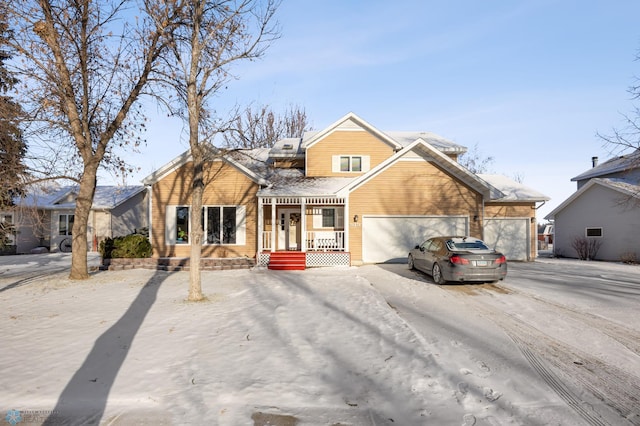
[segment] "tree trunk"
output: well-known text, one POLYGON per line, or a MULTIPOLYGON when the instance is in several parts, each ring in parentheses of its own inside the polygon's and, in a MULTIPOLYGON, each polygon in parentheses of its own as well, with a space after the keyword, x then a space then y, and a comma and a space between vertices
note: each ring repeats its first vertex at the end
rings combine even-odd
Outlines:
POLYGON ((84 172, 81 179, 76 203, 76 207, 74 215, 74 222, 72 230, 72 255, 71 270, 69 278, 75 280, 84 280, 89 278, 87 259, 87 249, 88 245, 87 234, 88 222, 97 182, 97 167, 90 166, 85 168, 84 172))
POLYGON ((192 197, 191 202, 190 216, 191 230, 190 242, 191 246, 190 255, 190 281, 188 299, 190 301, 200 301, 204 299, 201 286, 201 274, 200 265, 203 236, 202 209, 203 203, 204 181, 204 156, 202 147, 198 144, 193 144, 191 149, 193 165, 192 197))

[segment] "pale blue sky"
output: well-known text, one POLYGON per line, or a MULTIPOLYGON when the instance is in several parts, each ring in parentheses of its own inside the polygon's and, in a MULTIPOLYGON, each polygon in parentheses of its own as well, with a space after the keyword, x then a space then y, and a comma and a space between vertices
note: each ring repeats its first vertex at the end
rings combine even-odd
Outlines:
MULTIPOLYGON (((234 68, 238 77, 220 97, 215 107, 221 112, 236 104, 269 104, 278 112, 293 104, 304 107, 314 129, 322 129, 352 111, 381 130, 431 131, 470 148, 477 144, 481 155, 494 157, 490 172, 522 177, 525 184, 553 198, 538 212, 538 221, 576 190, 571 178, 590 168, 592 155, 604 160, 611 156, 595 132, 605 133, 623 124, 621 114, 633 111, 628 88, 640 74, 640 61, 635 60, 640 48, 640 2, 636 0, 496 1, 346 1, 284 0, 277 16, 283 33, 261 60, 234 68)), ((189 147, 181 132, 181 123, 163 118, 152 119, 144 153, 130 158, 143 169, 127 183, 133 184, 189 147)))

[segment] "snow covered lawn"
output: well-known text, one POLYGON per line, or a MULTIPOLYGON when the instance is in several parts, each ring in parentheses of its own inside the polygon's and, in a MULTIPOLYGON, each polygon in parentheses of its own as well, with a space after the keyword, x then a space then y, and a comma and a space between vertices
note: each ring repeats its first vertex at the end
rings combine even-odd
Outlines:
POLYGON ((583 424, 583 420, 550 389, 509 338, 488 319, 478 319, 466 301, 422 278, 371 265, 362 267, 317 269, 297 272, 269 271, 264 269, 203 272, 203 289, 209 300, 201 303, 186 303, 188 272, 171 273, 143 270, 97 272, 86 282, 69 281, 66 271, 24 277, 8 270, 0 276, 0 300, 2 348, 0 355, 0 415, 8 421, 20 418, 18 425, 48 423, 127 425, 131 424, 220 425, 380 425, 583 424), (427 329, 411 319, 437 313, 441 326, 427 329), (420 309, 403 317, 396 305, 413 301, 420 301, 420 309), (476 349, 465 348, 460 330, 468 330, 480 343, 476 349), (459 316, 456 324, 448 322, 447 315, 459 316))

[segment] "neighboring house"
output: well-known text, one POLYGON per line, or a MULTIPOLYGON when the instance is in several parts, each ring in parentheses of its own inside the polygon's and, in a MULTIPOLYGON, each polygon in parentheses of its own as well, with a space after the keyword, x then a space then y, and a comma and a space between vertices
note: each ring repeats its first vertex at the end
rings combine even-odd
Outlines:
MULTIPOLYGON (((15 200, 15 206, 9 211, 2 212, 3 221, 11 220, 15 230, 13 236, 16 254, 29 253, 33 248, 46 247, 50 252, 58 251, 60 242, 71 235, 74 220, 75 202, 77 195, 77 187, 64 187, 55 189, 31 191, 25 197, 15 200)), ((148 212, 147 194, 144 186, 97 186, 95 195, 88 222, 88 250, 96 251, 101 240, 105 238, 126 235, 147 226, 148 212)))
POLYGON ((640 257, 640 149, 632 153, 614 158, 600 164, 593 157, 593 168, 571 179, 577 182, 577 191, 545 217, 554 221, 554 253, 558 256, 575 258, 579 257, 574 246, 579 239, 590 240, 599 247, 595 259, 611 261, 631 260, 640 257))
MULTIPOLYGON (((344 265, 405 260, 409 250, 430 236, 446 234, 470 235, 482 238, 515 260, 533 260, 536 256, 536 203, 548 200, 546 196, 502 176, 473 174, 457 162, 457 157, 467 149, 429 132, 382 132, 351 112, 321 131, 306 133, 302 138, 278 140, 272 149, 233 151, 206 164, 203 214, 205 234, 201 255, 214 258, 239 257, 255 258, 258 264, 267 265, 276 253, 290 251, 303 253, 307 266, 344 265)), ((189 214, 192 162, 189 150, 143 180, 150 189, 150 234, 154 257, 190 257, 190 231, 189 214)))

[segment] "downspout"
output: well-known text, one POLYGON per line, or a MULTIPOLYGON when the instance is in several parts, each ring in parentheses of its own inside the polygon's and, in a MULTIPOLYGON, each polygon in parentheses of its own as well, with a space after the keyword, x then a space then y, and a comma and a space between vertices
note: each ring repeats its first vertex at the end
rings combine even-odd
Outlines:
POLYGON ((147 227, 149 236, 148 237, 150 243, 153 247, 152 230, 152 196, 151 185, 146 185, 147 191, 147 205, 148 203, 147 212, 147 227))

